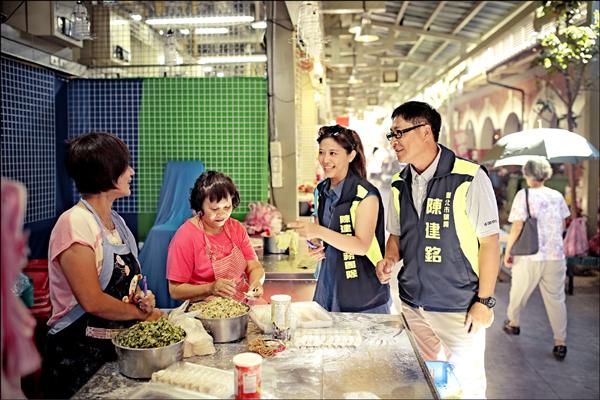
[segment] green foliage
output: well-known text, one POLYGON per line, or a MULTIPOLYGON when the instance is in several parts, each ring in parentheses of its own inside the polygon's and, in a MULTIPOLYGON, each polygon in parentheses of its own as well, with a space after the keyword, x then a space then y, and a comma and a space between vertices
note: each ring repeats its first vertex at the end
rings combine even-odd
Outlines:
POLYGON ((580 26, 575 23, 583 18, 580 9, 581 1, 545 1, 543 6, 538 9, 538 16, 554 15, 556 19, 556 25, 554 31, 547 33, 539 38, 541 50, 536 61, 549 73, 561 72, 568 74, 570 69, 577 69, 588 63, 598 52, 598 37, 599 19, 598 12, 594 12, 594 22, 588 26, 580 26))

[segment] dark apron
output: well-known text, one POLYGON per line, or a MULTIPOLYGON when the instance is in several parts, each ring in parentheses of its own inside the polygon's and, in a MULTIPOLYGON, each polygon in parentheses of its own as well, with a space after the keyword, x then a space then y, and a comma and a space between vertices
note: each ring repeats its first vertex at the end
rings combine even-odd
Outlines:
MULTIPOLYGON (((87 313, 78 305, 53 325, 47 337, 45 353, 42 369, 44 389, 47 398, 67 398, 73 396, 100 368, 106 362, 116 360, 116 352, 110 339, 100 339, 87 336, 85 331, 91 328, 112 329, 122 329, 132 325, 137 321, 109 321, 87 313)), ((104 228, 93 208, 83 199, 83 204, 92 212, 102 231, 103 261, 100 279, 103 292, 120 300, 128 295, 130 282, 135 275, 141 273, 133 236, 120 217, 113 211, 112 219, 124 244, 110 244, 104 228)))

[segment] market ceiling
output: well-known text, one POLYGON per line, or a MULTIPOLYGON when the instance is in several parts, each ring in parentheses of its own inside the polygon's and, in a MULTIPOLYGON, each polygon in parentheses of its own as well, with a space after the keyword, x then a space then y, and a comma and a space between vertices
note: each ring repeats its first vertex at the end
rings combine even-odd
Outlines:
POLYGON ((332 112, 337 115, 369 105, 381 104, 392 96, 410 98, 442 76, 450 67, 487 43, 491 38, 509 28, 513 20, 533 11, 536 6, 536 2, 510 1, 322 1, 321 5, 325 39, 325 64, 328 84, 331 88, 332 112), (348 30, 352 27, 361 26, 363 30, 380 37, 377 41, 367 42, 356 41, 357 36, 348 30))

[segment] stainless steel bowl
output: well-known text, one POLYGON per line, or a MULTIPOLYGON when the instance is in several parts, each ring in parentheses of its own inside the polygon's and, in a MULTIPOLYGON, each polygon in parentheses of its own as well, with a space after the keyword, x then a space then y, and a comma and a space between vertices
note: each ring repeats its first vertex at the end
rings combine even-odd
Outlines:
POLYGON ((236 317, 213 319, 196 316, 202 323, 207 332, 212 336, 215 343, 225 343, 239 340, 245 337, 246 335, 248 320, 248 314, 236 317))
POLYGON ((174 363, 183 360, 183 351, 185 338, 178 342, 168 346, 146 349, 132 348, 119 345, 113 337, 112 342, 115 346, 116 351, 118 358, 118 364, 120 372, 124 375, 131 378, 151 378, 152 373, 165 368, 174 363))

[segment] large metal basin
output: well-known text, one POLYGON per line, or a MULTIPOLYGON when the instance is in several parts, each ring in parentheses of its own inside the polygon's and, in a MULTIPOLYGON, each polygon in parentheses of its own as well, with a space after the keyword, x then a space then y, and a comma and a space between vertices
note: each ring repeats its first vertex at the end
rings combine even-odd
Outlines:
POLYGON ((120 372, 127 377, 139 379, 142 378, 151 378, 153 372, 166 368, 175 362, 183 360, 183 351, 185 338, 178 342, 167 346, 148 349, 144 349, 125 347, 118 344, 113 337, 112 342, 115 346, 118 359, 118 364, 120 372))
POLYGON ((225 343, 237 341, 245 337, 246 335, 248 320, 248 314, 246 314, 237 317, 213 319, 196 316, 202 323, 207 332, 212 336, 215 343, 225 343))

